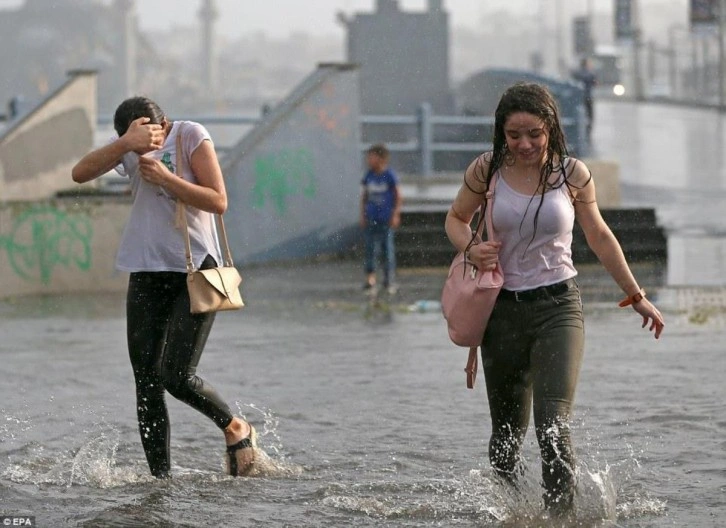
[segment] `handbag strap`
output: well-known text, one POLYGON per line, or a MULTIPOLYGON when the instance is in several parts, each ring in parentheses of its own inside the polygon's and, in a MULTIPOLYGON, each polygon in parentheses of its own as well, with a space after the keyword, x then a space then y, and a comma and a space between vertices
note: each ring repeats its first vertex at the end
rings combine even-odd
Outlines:
POLYGON ((480 205, 478 217, 477 226, 472 236, 472 240, 469 245, 469 248, 476 239, 477 235, 481 235, 484 226, 486 227, 488 240, 495 240, 495 234, 493 228, 493 222, 492 211, 493 207, 494 193, 498 177, 498 170, 492 177, 490 184, 485 196, 486 200, 480 205), (483 214, 484 210, 487 213, 483 214))
POLYGON ((470 347, 468 357, 467 364, 465 370, 467 377, 467 388, 472 389, 474 388, 478 367, 478 347, 470 347))
MULTIPOLYGON (((177 197, 177 221, 183 227, 186 246, 186 264, 187 272, 191 273, 195 270, 192 258, 191 247, 185 204, 177 197)), ((220 241, 223 253, 223 265, 229 267, 234 267, 231 252, 229 246, 223 218, 222 214, 215 214, 215 220, 221 234, 220 241)), ((182 122, 177 122, 178 126, 176 138, 176 172, 179 177, 182 177, 183 156, 182 149, 182 140, 181 136, 182 126, 182 122)))
MULTIPOLYGON (((498 170, 492 177, 489 187, 486 193, 486 200, 480 205, 477 227, 472 238, 472 242, 475 240, 477 235, 481 235, 483 225, 485 225, 487 230, 487 239, 491 241, 495 240, 495 235, 493 227, 493 217, 492 213, 493 207, 494 193, 498 177, 498 170), (482 214, 484 209, 486 214, 482 214)), ((479 346, 469 347, 469 351, 465 370, 467 377, 467 388, 472 389, 474 388, 478 367, 478 354, 479 346)))
POLYGON ((493 227, 493 211, 494 193, 498 177, 498 170, 492 177, 490 184, 490 188, 486 194, 486 219, 487 239, 491 241, 495 241, 495 233, 493 227))

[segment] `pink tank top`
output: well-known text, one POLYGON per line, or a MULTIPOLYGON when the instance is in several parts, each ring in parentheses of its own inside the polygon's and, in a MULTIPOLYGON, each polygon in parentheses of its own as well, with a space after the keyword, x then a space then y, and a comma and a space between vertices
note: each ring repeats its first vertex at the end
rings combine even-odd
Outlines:
POLYGON ((533 196, 518 193, 509 186, 499 173, 495 192, 493 213, 493 224, 497 239, 502 242, 498 258, 504 274, 504 288, 510 290, 527 290, 556 283, 576 276, 577 272, 572 261, 571 243, 575 216, 569 192, 565 184, 546 192, 537 217, 536 232, 534 225, 535 215, 542 199, 540 195, 533 196))

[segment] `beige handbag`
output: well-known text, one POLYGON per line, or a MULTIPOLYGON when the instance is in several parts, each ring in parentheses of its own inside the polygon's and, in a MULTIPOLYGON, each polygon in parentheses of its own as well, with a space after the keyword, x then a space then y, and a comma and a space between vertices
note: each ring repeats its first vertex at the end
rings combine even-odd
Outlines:
MULTIPOLYGON (((242 278, 233 263, 222 215, 215 215, 216 223, 220 233, 220 241, 223 254, 223 265, 214 268, 201 270, 195 269, 191 253, 191 245, 188 228, 185 206, 181 201, 177 199, 177 218, 183 227, 186 245, 186 254, 187 282, 191 313, 203 313, 241 309, 244 305, 240 291, 242 278)), ((176 148, 177 174, 181 176, 182 161, 181 128, 177 131, 176 148)))

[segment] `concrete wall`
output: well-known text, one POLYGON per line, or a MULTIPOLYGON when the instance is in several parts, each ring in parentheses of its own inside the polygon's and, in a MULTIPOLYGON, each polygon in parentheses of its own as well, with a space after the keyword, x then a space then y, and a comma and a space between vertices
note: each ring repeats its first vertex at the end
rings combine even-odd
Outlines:
POLYGON ((71 180, 71 167, 85 154, 92 149, 96 124, 96 72, 79 71, 70 73, 67 81, 36 107, 6 128, 0 137, 0 270, 0 297, 34 294, 54 294, 72 292, 122 291, 125 287, 127 276, 114 271, 116 247, 127 218, 130 204, 128 197, 106 198, 89 196, 83 189, 94 185, 79 186, 71 180), (58 192, 69 189, 77 191, 67 198, 56 198, 58 192))
POLYGON ((128 216, 130 202, 128 198, 94 197, 84 196, 41 201, 0 204, 0 269, 4 271, 0 276, 0 294, 2 298, 33 294, 51 294, 112 291, 124 291, 128 275, 115 271, 114 266, 117 247, 128 216))
POLYGON ((229 209, 225 216, 229 240, 235 263, 291 259, 337 252, 353 242, 359 215, 360 180, 362 176, 362 158, 360 148, 358 69, 348 64, 323 64, 297 87, 285 101, 265 116, 264 120, 236 145, 226 159, 223 167, 229 200, 229 209))
MULTIPOLYGON (((255 128, 234 147, 223 166, 230 206, 225 218, 235 264, 300 258, 340 252, 342 248, 351 247, 358 232, 357 227, 362 159, 360 151, 358 69, 349 65, 321 65, 255 128)), ((53 96, 11 128, 0 140, 4 170, 0 188, 4 200, 0 202, 0 270, 0 297, 36 294, 124 291, 129 275, 114 270, 117 247, 130 211, 130 196, 103 196, 93 193, 93 185, 78 186, 69 178, 72 165, 91 149, 96 118, 94 76, 77 75, 53 96), (43 133, 47 147, 38 150, 31 141, 43 133), (62 198, 50 198, 63 190, 62 198)))
POLYGON ((30 112, 11 125, 0 137, 0 202, 49 199, 57 192, 73 185, 70 175, 71 169, 75 162, 93 147, 94 133, 96 126, 96 72, 70 72, 68 81, 30 112))

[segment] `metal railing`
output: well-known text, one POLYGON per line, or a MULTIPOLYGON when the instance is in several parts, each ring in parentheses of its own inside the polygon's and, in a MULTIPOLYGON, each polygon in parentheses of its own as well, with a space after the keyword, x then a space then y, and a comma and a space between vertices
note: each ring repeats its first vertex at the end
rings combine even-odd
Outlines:
MULTIPOLYGON (((361 115, 359 125, 386 125, 414 127, 416 131, 415 138, 404 142, 387 141, 385 137, 377 137, 375 142, 385 143, 390 152, 419 153, 419 170, 422 177, 430 176, 435 172, 434 163, 434 155, 438 152, 483 152, 492 148, 491 142, 468 141, 435 141, 435 131, 436 126, 454 126, 458 127, 475 126, 494 127, 494 118, 489 116, 472 116, 434 115, 430 103, 423 103, 415 115, 361 115)), ((580 107, 577 118, 566 117, 561 119, 561 123, 566 132, 573 151, 581 155, 587 151, 586 119, 584 109, 580 107)), ((176 119, 196 121, 205 125, 254 125, 260 122, 264 117, 242 116, 220 116, 203 115, 199 116, 181 116, 176 119)), ((227 152, 233 147, 227 146, 216 146, 221 155, 227 152)), ((364 142, 359 145, 360 152, 366 151, 372 142, 364 142)), ((109 125, 112 121, 107 118, 99 118, 98 125, 109 125)))
MULTIPOLYGON (((425 103, 420 106, 416 115, 362 115, 360 121, 362 125, 386 125, 415 126, 417 131, 416 139, 405 142, 386 142, 384 138, 380 138, 392 152, 418 152, 420 156, 420 174, 424 177, 430 176, 434 171, 434 153, 439 152, 483 152, 492 148, 492 142, 460 141, 455 142, 447 141, 435 141, 434 126, 488 126, 493 132, 494 122, 494 117, 486 116, 459 116, 433 115, 431 104, 425 103)), ((570 140, 570 146, 574 152, 582 155, 587 153, 588 143, 585 111, 581 106, 576 117, 561 117, 561 124, 570 140)), ((362 152, 369 147, 371 143, 365 143, 360 146, 362 152)), ((493 135, 489 132, 488 137, 493 135)))
MULTIPOLYGON (((384 138, 379 139, 393 152, 418 152, 420 156, 420 172, 422 176, 430 176, 434 171, 434 153, 439 152, 481 152, 491 148, 491 143, 481 142, 449 142, 435 141, 434 130, 435 125, 462 126, 494 126, 494 117, 474 116, 439 116, 433 115, 431 104, 424 103, 419 108, 417 113, 413 116, 397 115, 362 115, 360 121, 362 125, 398 125, 415 126, 417 131, 417 139, 403 143, 386 142, 384 138)), ((370 147, 370 143, 364 143, 359 147, 363 151, 370 147)))

